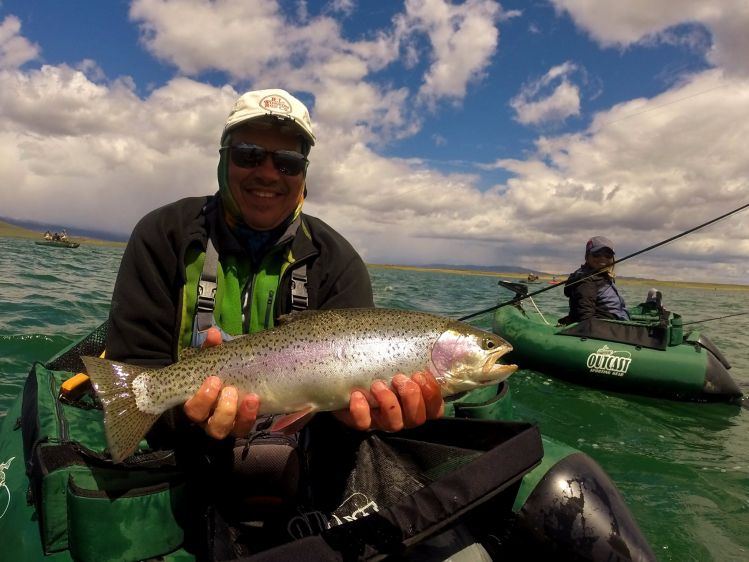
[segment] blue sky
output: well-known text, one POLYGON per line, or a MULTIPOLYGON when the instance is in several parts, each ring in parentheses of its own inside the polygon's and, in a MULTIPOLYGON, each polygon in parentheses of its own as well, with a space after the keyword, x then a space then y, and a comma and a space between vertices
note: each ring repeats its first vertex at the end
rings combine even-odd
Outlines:
MULTIPOLYGON (((312 153, 305 209, 339 229, 370 263, 514 264, 551 272, 568 272, 578 266, 586 239, 602 233, 615 240, 621 257, 749 202, 749 159, 744 144, 749 132, 749 7, 745 0, 632 2, 607 0, 469 1, 415 0, 400 2, 229 0, 41 1, 1 0, 0 15, 0 216, 85 227, 127 233, 145 212, 181 197, 215 192, 216 149, 223 122, 234 99, 249 88, 283 87, 308 103, 319 141, 312 153)), ((743 213, 620 266, 620 274, 672 279, 749 283, 749 214, 743 213)))

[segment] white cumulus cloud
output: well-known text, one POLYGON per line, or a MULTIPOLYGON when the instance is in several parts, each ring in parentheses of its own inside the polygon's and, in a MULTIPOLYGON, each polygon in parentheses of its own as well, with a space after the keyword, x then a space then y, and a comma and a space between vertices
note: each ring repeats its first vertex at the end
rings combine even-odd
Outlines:
POLYGON ((577 70, 577 66, 569 61, 551 68, 543 77, 525 84, 519 94, 510 101, 510 105, 516 111, 516 118, 520 123, 536 125, 551 122, 560 122, 572 116, 580 115, 580 88, 571 82, 570 78, 577 70))
POLYGON ((0 70, 4 69, 17 68, 26 63, 37 58, 39 53, 39 49, 37 45, 33 44, 25 38, 19 34, 21 27, 20 20, 16 17, 11 15, 4 18, 0 24, 0 70))
MULTIPOLYGON (((708 2, 701 0, 661 0, 654 2, 646 0, 550 0, 557 10, 568 13, 578 26, 588 32, 594 40, 606 47, 618 46, 625 47, 640 42, 656 41, 660 38, 671 43, 674 39, 674 27, 697 23, 708 29, 712 36, 712 44, 706 47, 705 57, 713 64, 729 72, 745 76, 749 75, 746 58, 749 48, 749 3, 744 0, 720 0, 708 2)), ((690 30, 681 30, 681 34, 689 34, 690 30)))

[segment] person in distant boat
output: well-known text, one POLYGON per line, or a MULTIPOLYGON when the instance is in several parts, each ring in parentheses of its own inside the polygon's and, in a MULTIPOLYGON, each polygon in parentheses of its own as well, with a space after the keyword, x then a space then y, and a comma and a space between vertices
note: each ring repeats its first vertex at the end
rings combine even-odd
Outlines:
MULTIPOLYGON (((186 198, 152 211, 136 225, 123 256, 112 298, 106 352, 109 359, 149 366, 163 366, 175 362, 187 348, 218 344, 231 337, 272 328, 280 316, 295 310, 374 307, 370 278, 365 264, 353 247, 324 221, 301 212, 307 192, 305 179, 315 138, 307 107, 298 99, 280 88, 246 92, 233 105, 221 134, 218 164, 218 192, 211 196, 186 198)), ((358 430, 377 429, 392 431, 421 424, 444 413, 444 405, 438 383, 428 373, 407 373, 396 378, 392 388, 379 381, 370 388, 373 408, 362 391, 352 392, 349 408, 334 414, 343 423, 358 430)), ((197 393, 185 403, 180 412, 212 438, 246 437, 256 422, 260 398, 251 394, 243 397, 207 371, 205 382, 197 393)))
POLYGON ((67 234, 65 229, 63 229, 59 236, 59 240, 64 241, 66 241, 68 238, 67 234))
POLYGON ((566 324, 593 318, 615 319, 626 320, 630 318, 623 299, 619 293, 614 280, 614 259, 615 255, 613 241, 603 236, 595 236, 586 242, 585 253, 585 263, 577 270, 569 276, 565 283, 564 293, 569 299, 569 315, 559 322, 566 324))
POLYGON ((44 235, 44 239, 47 240, 52 240, 53 237, 51 232, 48 230, 47 230, 44 235))

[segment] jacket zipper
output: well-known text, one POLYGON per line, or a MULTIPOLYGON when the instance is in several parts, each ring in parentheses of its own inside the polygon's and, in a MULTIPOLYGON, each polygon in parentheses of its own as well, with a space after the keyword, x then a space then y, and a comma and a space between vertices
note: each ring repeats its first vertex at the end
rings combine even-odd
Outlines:
MULTIPOLYGON (((243 329, 245 333, 249 333, 250 329, 251 301, 254 291, 255 282, 257 274, 253 267, 250 278, 245 286, 245 292, 243 302, 243 329)), ((311 254, 307 255, 295 260, 279 275, 278 282, 278 289, 282 287, 284 279, 289 276, 293 266, 300 264, 308 258, 311 254)), ((268 329, 269 321, 269 315, 271 307, 277 309, 280 305, 280 300, 275 301, 276 306, 272 307, 273 301, 274 291, 270 291, 268 299, 268 304, 265 317, 264 327, 268 329)))
POLYGON ((269 318, 270 320, 271 309, 273 302, 274 291, 272 289, 269 293, 267 301, 264 322, 264 327, 266 330, 269 326, 269 318))
POLYGON ((253 268, 251 272, 250 278, 245 286, 245 290, 242 315, 243 313, 243 333, 250 333, 251 302, 254 291, 254 286, 256 277, 256 273, 253 268))

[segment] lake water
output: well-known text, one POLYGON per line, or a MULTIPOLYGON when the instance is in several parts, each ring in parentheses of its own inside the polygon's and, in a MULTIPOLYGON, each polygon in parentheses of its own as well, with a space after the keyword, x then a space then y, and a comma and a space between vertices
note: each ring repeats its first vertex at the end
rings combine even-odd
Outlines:
MULTIPOLYGON (((749 410, 723 404, 694 404, 608 393, 562 382, 526 369, 513 375, 510 380, 515 418, 538 422, 542 433, 573 446, 595 459, 616 483, 660 561, 749 561, 749 410)), ((0 416, 21 389, 32 362, 44 360, 89 332, 105 320, 122 249, 85 246, 72 250, 37 246, 30 240, 0 239, 0 416)), ((488 276, 412 271, 371 267, 370 271, 377 306, 422 310, 458 318, 509 299, 512 295, 497 286, 497 277, 488 276)), ((662 287, 666 307, 683 315, 685 323, 749 310, 749 292, 694 289, 673 289, 662 287)), ((701 327, 733 363, 732 375, 745 393, 749 393, 749 351, 745 343, 749 328, 749 314, 705 323, 701 327)), ((567 309, 560 289, 552 289, 535 298, 540 310, 552 316, 567 309)), ((647 288, 622 285, 621 292, 630 305, 644 299, 647 288)), ((491 330, 491 313, 470 321, 491 330)))

